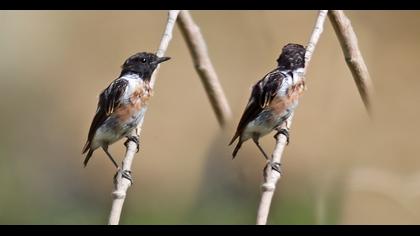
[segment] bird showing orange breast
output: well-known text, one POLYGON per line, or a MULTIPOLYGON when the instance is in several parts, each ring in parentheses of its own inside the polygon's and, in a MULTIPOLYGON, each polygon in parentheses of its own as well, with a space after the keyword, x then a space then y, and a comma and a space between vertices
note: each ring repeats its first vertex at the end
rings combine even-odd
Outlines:
POLYGON ((144 114, 147 109, 147 104, 152 94, 152 90, 149 84, 150 83, 152 74, 159 64, 170 59, 169 57, 158 57, 155 53, 140 52, 129 57, 124 63, 119 77, 110 83, 108 87, 103 90, 99 96, 98 106, 90 127, 86 143, 81 153, 87 153, 84 163, 85 167, 96 148, 101 147, 118 169, 118 165, 114 159, 108 151, 108 146, 125 137, 129 140, 134 141, 139 147, 139 141, 137 137, 131 133, 139 124, 143 120, 144 114))
POLYGON ((137 85, 132 95, 129 98, 129 102, 125 104, 121 104, 115 111, 115 117, 122 122, 126 122, 133 118, 141 111, 143 107, 147 106, 147 104, 151 96, 151 89, 149 85, 147 84, 137 85))
POLYGON ((305 84, 303 80, 301 80, 296 84, 287 89, 287 96, 275 96, 271 102, 269 103, 265 109, 272 113, 272 116, 269 116, 270 122, 274 122, 275 117, 281 116, 286 110, 287 109, 294 106, 298 103, 299 98, 303 92, 305 87, 305 84))
POLYGON ((281 125, 289 118, 298 104, 299 97, 305 89, 305 85, 303 75, 305 63, 304 57, 305 55, 305 49, 302 45, 290 43, 283 47, 282 52, 277 61, 278 67, 268 73, 253 86, 250 98, 240 120, 235 133, 229 144, 230 145, 238 138, 240 138, 232 154, 233 159, 244 142, 251 138, 263 154, 266 159, 269 159, 268 155, 264 152, 259 144, 259 139, 274 130, 283 134, 287 133, 288 138, 288 130, 281 130, 281 125))

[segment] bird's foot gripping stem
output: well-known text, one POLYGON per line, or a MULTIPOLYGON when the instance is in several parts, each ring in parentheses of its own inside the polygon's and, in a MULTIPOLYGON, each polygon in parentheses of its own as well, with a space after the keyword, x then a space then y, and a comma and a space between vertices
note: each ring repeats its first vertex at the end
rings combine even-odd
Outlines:
POLYGON ((290 140, 289 136, 290 138, 290 135, 288 129, 280 128, 275 130, 277 130, 277 132, 274 136, 274 137, 277 141, 279 135, 282 134, 286 137, 286 145, 288 145, 290 140))
POLYGON ((114 176, 114 181, 115 183, 117 181, 117 177, 120 172, 123 179, 124 178, 125 178, 130 181, 131 185, 133 184, 133 179, 131 175, 131 171, 130 170, 126 170, 118 169, 115 175, 114 176))
POLYGON ((282 174, 281 163, 275 162, 271 160, 267 160, 267 164, 264 169, 264 173, 266 173, 266 170, 268 166, 270 166, 272 170, 277 171, 281 176, 282 174))
POLYGON ((132 142, 136 143, 137 147, 137 149, 136 153, 139 152, 139 148, 140 144, 139 139, 137 136, 128 136, 126 142, 125 140, 124 144, 128 149, 128 144, 130 141, 134 141, 132 142))

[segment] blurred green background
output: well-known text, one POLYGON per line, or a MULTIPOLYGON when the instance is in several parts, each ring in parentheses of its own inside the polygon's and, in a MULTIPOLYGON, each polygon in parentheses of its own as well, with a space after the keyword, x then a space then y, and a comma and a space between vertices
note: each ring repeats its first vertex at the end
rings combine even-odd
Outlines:
MULTIPOLYGON (((96 151, 88 166, 83 169, 81 150, 96 108, 98 93, 120 74, 120 66, 127 57, 139 51, 156 51, 166 22, 167 11, 0 11, 0 109, 0 224, 106 224, 111 204, 112 178, 116 170, 102 151, 96 151)), ((418 78, 419 59, 420 11, 346 11, 358 36, 359 44, 376 88, 373 119, 368 118, 350 72, 347 67, 338 41, 328 19, 306 75, 308 89, 300 101, 291 132, 291 142, 284 153, 283 162, 284 177, 280 180, 274 197, 268 224, 420 224, 420 160, 419 156, 420 82, 418 78)), ((133 164, 134 185, 129 189, 120 224, 254 224, 258 205, 264 160, 253 143, 246 142, 235 160, 231 160, 232 147, 227 146, 249 97, 251 85, 276 66, 275 61, 284 45, 291 42, 307 45, 318 11, 192 11, 192 15, 203 33, 213 62, 233 111, 234 119, 224 132, 219 127, 179 29, 175 29, 167 54, 173 59, 162 66, 143 128, 140 151, 133 164)), ((120 162, 125 149, 121 140, 109 149, 120 162)), ((270 151, 274 148, 273 134, 260 140, 265 150, 270 151)))

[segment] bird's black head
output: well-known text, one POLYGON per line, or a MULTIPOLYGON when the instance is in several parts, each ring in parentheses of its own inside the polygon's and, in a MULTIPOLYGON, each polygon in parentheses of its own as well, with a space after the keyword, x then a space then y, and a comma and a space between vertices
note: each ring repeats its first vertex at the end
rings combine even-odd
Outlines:
POLYGON ((277 60, 279 69, 282 70, 295 70, 299 68, 304 68, 305 66, 305 54, 306 50, 302 45, 290 43, 283 47, 282 52, 278 59, 277 60))
POLYGON ((133 55, 126 60, 122 66, 121 76, 130 73, 138 74, 143 80, 150 80, 152 74, 154 70, 155 70, 159 63, 166 61, 170 59, 170 57, 159 57, 152 53, 143 52, 133 55))

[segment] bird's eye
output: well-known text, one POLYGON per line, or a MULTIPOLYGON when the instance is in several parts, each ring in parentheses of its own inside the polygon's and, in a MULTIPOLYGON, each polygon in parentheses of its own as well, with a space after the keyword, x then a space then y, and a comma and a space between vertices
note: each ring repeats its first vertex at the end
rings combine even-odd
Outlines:
POLYGON ((141 58, 140 60, 143 64, 144 62, 145 64, 146 60, 145 58, 141 58))

